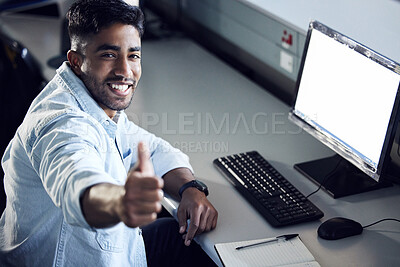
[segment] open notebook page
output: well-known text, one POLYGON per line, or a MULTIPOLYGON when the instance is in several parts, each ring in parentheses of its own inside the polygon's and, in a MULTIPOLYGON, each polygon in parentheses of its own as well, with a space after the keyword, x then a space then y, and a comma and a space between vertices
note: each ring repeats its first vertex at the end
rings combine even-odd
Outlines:
POLYGON ((286 241, 282 240, 265 244, 255 246, 239 250, 236 250, 236 247, 257 243, 271 239, 271 238, 262 239, 247 241, 223 243, 215 244, 215 248, 221 260, 226 267, 243 266, 291 266, 320 266, 315 260, 313 256, 298 236, 296 238, 286 241))

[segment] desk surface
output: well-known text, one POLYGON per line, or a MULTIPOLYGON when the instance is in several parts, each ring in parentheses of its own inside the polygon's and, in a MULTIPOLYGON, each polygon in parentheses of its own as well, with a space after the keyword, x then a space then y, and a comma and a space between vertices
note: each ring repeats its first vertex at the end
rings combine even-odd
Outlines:
MULTIPOLYGON (((337 241, 325 241, 317 237, 316 230, 321 222, 335 216, 341 216, 355 219, 364 225, 382 218, 391 217, 400 218, 400 190, 398 186, 336 200, 321 191, 310 198, 325 213, 325 217, 320 221, 277 229, 272 227, 239 195, 228 181, 214 168, 212 161, 219 156, 253 150, 257 150, 267 159, 304 194, 314 191, 316 187, 292 168, 293 164, 333 154, 332 152, 310 136, 288 121, 287 116, 289 107, 186 38, 159 42, 144 42, 143 47, 143 75, 132 105, 126 112, 131 119, 147 129, 169 141, 189 155, 197 177, 205 181, 210 189, 210 199, 219 212, 219 221, 217 229, 196 239, 215 262, 220 263, 213 245, 220 242, 235 241, 269 237, 289 233, 299 233, 305 244, 322 266, 395 266, 400 264, 400 227, 398 223, 386 222, 365 230, 362 235, 337 241)), ((55 71, 46 67, 47 60, 58 53, 56 23, 50 24, 48 18, 40 21, 18 17, 7 17, 2 25, 7 31, 25 44, 34 43, 28 46, 44 68, 47 77, 51 78, 55 71), (40 27, 38 34, 32 35, 26 24, 40 27), (45 22, 46 27, 40 28, 45 22)))
POLYGON ((317 237, 316 231, 321 222, 332 217, 339 216, 351 218, 365 225, 386 217, 400 217, 400 187, 396 186, 376 191, 335 200, 322 191, 310 198, 325 213, 325 217, 319 221, 277 229, 272 227, 237 193, 233 187, 213 166, 212 161, 219 156, 253 150, 257 150, 267 159, 302 192, 306 194, 315 190, 316 186, 293 169, 293 164, 333 154, 332 152, 310 136, 287 120, 289 107, 189 40, 181 39, 158 42, 144 42, 143 47, 143 75, 133 102, 126 112, 131 119, 159 136, 161 136, 189 155, 197 177, 205 181, 210 189, 210 199, 219 212, 219 222, 216 230, 200 236, 197 240, 214 261, 220 263, 213 247, 214 243, 270 237, 290 233, 299 233, 303 241, 322 266, 357 266, 367 264, 371 266, 393 266, 400 263, 400 224, 392 222, 383 223, 365 230, 362 235, 336 241, 326 241, 317 237))

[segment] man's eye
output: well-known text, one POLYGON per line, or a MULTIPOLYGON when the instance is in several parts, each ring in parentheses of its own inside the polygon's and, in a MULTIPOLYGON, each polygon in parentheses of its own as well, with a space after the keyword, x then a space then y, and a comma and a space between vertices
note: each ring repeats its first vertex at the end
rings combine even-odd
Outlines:
POLYGON ((105 53, 101 55, 101 57, 106 58, 113 58, 116 56, 114 54, 110 53, 105 53))
POLYGON ((136 54, 132 54, 130 57, 130 58, 139 59, 141 58, 140 55, 136 54))

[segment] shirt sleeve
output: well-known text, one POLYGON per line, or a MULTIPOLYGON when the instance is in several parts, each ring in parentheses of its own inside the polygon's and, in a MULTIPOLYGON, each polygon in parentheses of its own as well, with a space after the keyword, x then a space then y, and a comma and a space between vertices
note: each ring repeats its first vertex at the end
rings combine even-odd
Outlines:
POLYGON ((189 161, 189 157, 181 151, 173 146, 169 143, 161 138, 156 136, 140 127, 135 124, 127 119, 125 114, 124 120, 127 126, 127 135, 132 137, 129 141, 131 147, 135 148, 135 150, 132 165, 137 161, 137 146, 139 142, 144 142, 149 148, 154 169, 156 175, 161 177, 170 171, 177 168, 188 168, 193 174, 193 169, 189 161))
POLYGON ((31 158, 34 168, 42 181, 44 187, 54 204, 62 210, 65 220, 70 224, 90 228, 83 215, 80 203, 80 197, 88 187, 100 183, 115 183, 115 181, 104 169, 104 163, 98 148, 102 141, 102 137, 96 129, 95 122, 89 120, 87 116, 73 113, 66 113, 57 117, 40 129, 34 136, 34 140, 30 142, 31 158))

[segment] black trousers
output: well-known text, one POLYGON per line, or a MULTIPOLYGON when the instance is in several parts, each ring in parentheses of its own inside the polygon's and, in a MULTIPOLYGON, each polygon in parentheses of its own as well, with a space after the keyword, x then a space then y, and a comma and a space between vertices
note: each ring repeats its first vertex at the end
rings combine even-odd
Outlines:
POLYGON ((179 226, 175 219, 170 217, 156 219, 156 221, 146 226, 142 227, 142 231, 145 245, 148 267, 171 266, 197 266, 201 267, 216 266, 215 264, 207 255, 196 242, 192 242, 190 246, 188 247, 184 245, 184 241, 181 234, 179 234, 179 226))

